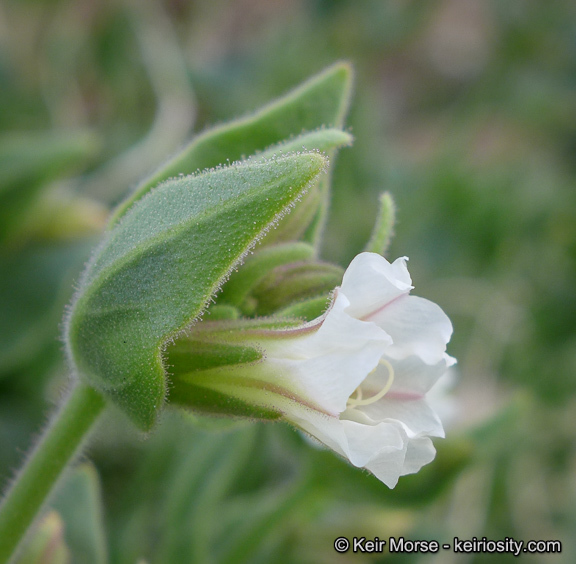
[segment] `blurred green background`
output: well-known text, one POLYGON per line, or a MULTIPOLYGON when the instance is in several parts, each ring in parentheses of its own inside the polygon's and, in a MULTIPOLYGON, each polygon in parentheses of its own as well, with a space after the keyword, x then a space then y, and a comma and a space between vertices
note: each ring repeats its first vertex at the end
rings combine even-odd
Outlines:
POLYGON ((448 351, 459 359, 447 405, 447 440, 437 441, 438 459, 391 491, 371 476, 314 447, 293 430, 282 425, 209 421, 169 413, 155 434, 143 441, 120 414, 113 414, 99 429, 87 453, 92 463, 69 475, 53 504, 57 512, 44 528, 66 545, 72 562, 314 563, 372 561, 443 563, 516 561, 509 555, 424 554, 402 555, 336 555, 332 543, 337 536, 451 540, 473 537, 562 540, 561 555, 522 555, 525 562, 576 562, 576 95, 576 5, 573 1, 498 0, 241 0, 237 1, 133 0, 5 0, 0 6, 0 469, 3 485, 12 475, 67 380, 59 338, 62 314, 112 204, 196 131, 253 110, 339 59, 351 60, 356 70, 356 87, 348 122, 357 141, 338 156, 333 175, 333 203, 322 256, 345 267, 368 240, 380 191, 390 190, 398 205, 398 220, 389 258, 408 255, 416 294, 437 301, 453 320, 455 333, 448 351))

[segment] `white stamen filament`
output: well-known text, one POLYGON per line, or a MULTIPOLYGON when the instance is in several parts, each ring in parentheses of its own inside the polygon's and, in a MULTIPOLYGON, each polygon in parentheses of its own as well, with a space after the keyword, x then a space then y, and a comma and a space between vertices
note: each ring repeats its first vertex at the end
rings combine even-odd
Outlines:
MULTIPOLYGON (((382 365, 386 367, 388 371, 388 380, 384 386, 376 395, 363 399, 362 389, 360 385, 355 391, 356 397, 350 397, 347 402, 347 406, 354 408, 354 407, 368 405, 374 403, 384 397, 391 387, 394 381, 394 370, 390 362, 383 358, 379 359, 379 365, 382 365)), ((377 365, 369 374, 369 375, 374 373, 378 367, 377 365)))

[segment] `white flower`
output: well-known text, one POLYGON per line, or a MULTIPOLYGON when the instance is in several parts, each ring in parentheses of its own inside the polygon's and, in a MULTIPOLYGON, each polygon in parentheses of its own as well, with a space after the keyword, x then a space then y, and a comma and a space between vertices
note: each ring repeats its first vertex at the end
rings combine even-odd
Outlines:
POLYGON ((426 393, 455 360, 444 352, 453 330, 450 320, 437 305, 425 299, 409 295, 412 285, 404 257, 391 263, 375 253, 362 253, 355 258, 345 272, 341 287, 336 289, 332 305, 324 316, 296 329, 259 331, 241 339, 253 343, 263 351, 264 360, 256 364, 235 367, 219 377, 206 378, 202 385, 233 396, 247 403, 280 412, 284 418, 349 460, 354 466, 367 468, 389 487, 394 487, 401 475, 417 472, 424 465, 433 460, 435 452, 430 436, 444 437, 442 423, 426 401, 426 393))
POLYGON ((350 375, 355 390, 352 394, 344 376, 334 380, 332 394, 339 388, 339 412, 328 415, 311 409, 300 409, 290 414, 291 420, 308 433, 348 459, 356 466, 368 469, 389 487, 395 487, 399 476, 416 472, 424 465, 433 460, 436 451, 429 436, 444 437, 442 423, 426 401, 425 394, 456 360, 444 352, 452 333, 451 321, 437 305, 425 299, 408 295, 412 287, 405 258, 398 259, 392 264, 374 253, 362 253, 353 260, 346 272, 332 308, 327 315, 324 325, 332 318, 334 325, 346 326, 344 320, 348 317, 379 330, 390 339, 380 358, 357 384, 357 374, 350 375))

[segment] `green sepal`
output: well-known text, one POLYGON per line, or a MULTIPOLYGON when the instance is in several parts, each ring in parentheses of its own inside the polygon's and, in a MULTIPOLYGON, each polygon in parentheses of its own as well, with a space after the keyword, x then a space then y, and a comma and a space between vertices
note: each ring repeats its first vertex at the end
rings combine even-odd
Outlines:
POLYGON ((231 305, 225 304, 221 304, 217 303, 210 306, 206 311, 206 315, 205 319, 211 321, 232 320, 237 319, 241 317, 241 312, 235 307, 231 305))
POLYGON ((250 373, 263 358, 263 353, 255 343, 254 336, 269 331, 276 331, 287 326, 292 327, 296 321, 283 321, 264 319, 252 320, 240 319, 236 321, 204 322, 192 328, 190 334, 180 336, 166 348, 166 363, 170 372, 170 404, 183 407, 197 414, 218 415, 266 420, 273 420, 281 417, 281 413, 273 409, 254 405, 232 394, 225 393, 211 388, 210 384, 221 379, 227 380, 234 371, 238 372, 248 367, 250 373))
POLYGON ((111 226, 115 225, 133 204, 161 182, 179 175, 186 175, 204 169, 245 158, 304 131, 313 131, 323 126, 341 127, 349 104, 352 78, 352 69, 348 63, 337 63, 304 83, 295 89, 251 115, 208 130, 194 138, 189 145, 173 157, 139 185, 134 191, 116 210, 111 219, 111 226))
POLYGON ((281 310, 276 311, 275 315, 279 317, 286 317, 304 320, 305 321, 311 321, 319 317, 325 313, 330 304, 330 298, 327 294, 319 297, 311 298, 293 304, 281 310))
POLYGON ((167 345, 167 351, 182 340, 207 340, 213 342, 224 342, 232 344, 243 344, 254 340, 248 335, 255 334, 261 335, 270 332, 276 332, 287 329, 292 329, 302 324, 298 319, 271 317, 263 317, 261 318, 242 318, 235 320, 228 320, 212 322, 205 319, 202 323, 194 325, 189 333, 178 335, 176 339, 167 345))
POLYGON ((370 239, 364 250, 368 252, 373 252, 382 255, 386 253, 391 240, 394 233, 395 215, 396 208, 392 197, 390 193, 384 191, 379 198, 379 208, 377 216, 370 239))
POLYGON ((176 380, 172 387, 170 395, 170 404, 179 405, 206 415, 221 415, 262 420, 275 420, 283 417, 281 412, 252 405, 230 395, 219 392, 203 386, 197 386, 192 383, 178 380, 176 380))
POLYGON ((255 287, 251 293, 256 302, 255 315, 262 316, 272 315, 296 303, 315 297, 325 297, 342 282, 343 270, 335 265, 323 263, 296 263, 279 267, 271 272, 255 287))
POLYGON ((183 338, 176 340, 174 344, 170 346, 167 361, 172 375, 176 377, 183 374, 225 366, 232 366, 236 364, 257 362, 262 359, 262 353, 253 347, 217 342, 183 338))
POLYGON ((218 298, 218 303, 226 303, 240 307, 252 289, 273 269, 284 264, 311 259, 314 255, 314 250, 309 244, 294 242, 265 248, 250 256, 242 266, 236 272, 231 275, 230 279, 224 286, 221 294, 218 298))
POLYGON ((256 163, 243 163, 165 182, 139 200, 107 235, 86 270, 67 322, 67 344, 69 356, 79 376, 119 405, 141 429, 148 430, 153 425, 164 401, 166 385, 162 354, 163 345, 196 319, 232 269, 266 232, 295 202, 326 166, 326 159, 317 153, 302 153, 256 163))
POLYGON ((290 329, 302 324, 299 320, 256 319, 252 320, 243 318, 236 321, 204 322, 193 327, 188 334, 179 336, 166 349, 166 363, 170 372, 170 404, 182 406, 194 412, 207 415, 221 415, 266 420, 282 418, 282 412, 262 402, 262 394, 283 393, 273 385, 265 381, 265 354, 260 343, 290 335, 290 329), (288 333, 283 334, 283 329, 288 329, 288 333))
MULTIPOLYGON (((310 218, 306 229, 301 235, 300 239, 312 245, 315 249, 319 249, 328 218, 328 212, 330 204, 331 174, 330 169, 327 175, 320 179, 316 187, 317 199, 314 215, 310 218)), ((326 153, 331 160, 334 156, 334 150, 326 153)))

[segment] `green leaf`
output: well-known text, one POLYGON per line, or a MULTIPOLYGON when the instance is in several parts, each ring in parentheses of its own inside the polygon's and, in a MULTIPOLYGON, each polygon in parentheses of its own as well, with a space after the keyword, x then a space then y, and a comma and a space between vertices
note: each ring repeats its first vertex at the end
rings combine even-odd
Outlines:
POLYGON ((222 540, 218 547, 222 553, 217 560, 223 564, 232 564, 240 562, 256 562, 256 557, 269 548, 271 543, 279 545, 286 539, 287 529, 298 510, 310 500, 311 494, 309 485, 305 480, 288 485, 282 484, 271 490, 264 490, 252 495, 249 500, 241 499, 235 503, 231 502, 226 505, 223 520, 227 527, 220 536, 222 540))
POLYGON ((326 153, 333 149, 351 145, 353 141, 352 135, 340 129, 330 128, 322 128, 315 131, 304 133, 296 137, 285 140, 251 156, 248 160, 253 161, 261 161, 284 154, 301 151, 306 151, 317 150, 326 153))
POLYGON ((185 456, 180 458, 174 466, 168 478, 171 485, 169 493, 163 498, 159 513, 161 518, 162 536, 156 547, 153 562, 210 562, 217 527, 222 521, 221 511, 225 510, 223 503, 228 493, 252 455, 256 436, 256 429, 252 426, 247 428, 225 433, 216 434, 196 431, 196 439, 185 456))
POLYGON ((352 75, 351 67, 345 63, 338 63, 299 86, 291 92, 268 105, 252 115, 209 130, 195 137, 191 143, 140 184, 124 203, 118 207, 111 220, 111 225, 116 224, 132 205, 160 182, 182 174, 186 175, 204 169, 245 158, 304 131, 313 131, 323 126, 342 127, 350 96, 352 75))
POLYGON ((67 340, 69 355, 79 375, 122 407, 137 425, 146 430, 151 428, 163 403, 166 392, 165 372, 162 361, 162 346, 197 318, 234 266, 288 210, 325 168, 326 159, 315 152, 287 156, 260 163, 243 163, 165 182, 139 201, 108 234, 87 269, 67 324, 67 340))
POLYGON ((65 538, 72 557, 73 564, 104 564, 108 561, 105 535, 100 487, 98 476, 94 467, 88 464, 83 464, 76 469, 66 480, 51 505, 61 516, 65 525, 65 538))

